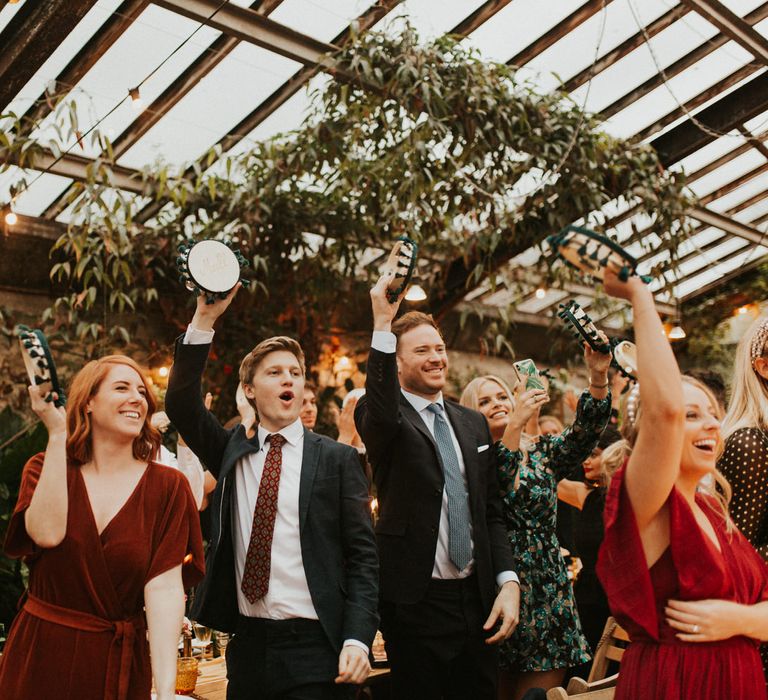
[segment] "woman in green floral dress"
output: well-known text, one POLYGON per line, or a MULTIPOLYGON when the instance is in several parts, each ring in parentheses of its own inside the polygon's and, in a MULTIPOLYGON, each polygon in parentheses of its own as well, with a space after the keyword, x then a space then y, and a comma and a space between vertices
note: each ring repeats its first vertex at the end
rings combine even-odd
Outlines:
POLYGON ((501 647, 501 680, 499 698, 517 700, 530 688, 537 687, 548 689, 560 685, 567 669, 589 660, 589 648, 580 626, 571 586, 556 534, 557 482, 577 469, 590 454, 609 419, 611 406, 607 374, 610 357, 585 348, 585 358, 590 371, 590 385, 580 398, 574 423, 561 434, 531 437, 522 430, 548 400, 546 391, 534 390, 520 393, 515 402, 501 378, 487 376, 472 380, 462 395, 461 403, 486 415, 497 452, 499 485, 504 504, 505 517, 521 583, 520 622, 514 634, 501 647))

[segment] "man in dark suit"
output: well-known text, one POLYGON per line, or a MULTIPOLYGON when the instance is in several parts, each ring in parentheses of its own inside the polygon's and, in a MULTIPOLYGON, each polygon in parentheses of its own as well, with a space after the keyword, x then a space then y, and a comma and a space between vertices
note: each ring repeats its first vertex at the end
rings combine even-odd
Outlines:
POLYGON ((418 699, 495 700, 497 680, 496 644, 511 635, 519 617, 519 585, 504 525, 495 472, 494 450, 485 417, 442 397, 448 365, 444 340, 430 315, 412 311, 393 323, 401 300, 390 304, 385 293, 392 276, 389 272, 371 289, 374 331, 367 369, 366 394, 358 403, 355 419, 373 468, 379 506, 376 533, 380 559, 380 601, 381 625, 392 670, 392 697, 398 700, 418 699))
POLYGON ((325 700, 347 697, 353 684, 363 682, 370 671, 368 652, 377 628, 378 566, 366 485, 356 450, 304 429, 299 418, 305 378, 304 355, 297 341, 281 336, 262 341, 243 360, 239 375, 246 395, 257 411, 259 422, 256 436, 249 441, 241 425, 227 432, 201 402, 201 380, 213 335, 213 324, 230 303, 236 289, 228 298, 207 306, 202 295, 187 333, 177 342, 175 359, 165 400, 167 412, 180 434, 218 481, 211 504, 212 528, 205 580, 197 591, 192 618, 216 629, 235 633, 227 649, 228 700, 325 700))

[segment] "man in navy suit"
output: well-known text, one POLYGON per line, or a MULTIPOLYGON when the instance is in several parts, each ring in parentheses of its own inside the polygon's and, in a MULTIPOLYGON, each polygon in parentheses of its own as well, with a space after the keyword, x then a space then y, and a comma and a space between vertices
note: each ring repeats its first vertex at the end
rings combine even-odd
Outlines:
POLYGON ((186 333, 179 339, 165 401, 167 413, 185 441, 218 480, 211 504, 212 529, 205 580, 197 591, 192 618, 216 629, 235 633, 227 649, 228 700, 327 700, 348 697, 352 684, 362 683, 370 672, 369 649, 377 628, 378 564, 365 481, 356 450, 306 430, 300 420, 305 378, 304 352, 295 340, 282 336, 261 341, 243 360, 239 375, 246 395, 258 412, 258 434, 249 441, 242 426, 226 431, 202 403, 201 380, 213 337, 213 324, 231 303, 237 288, 226 298, 208 306, 202 296, 186 333))
POLYGON ((416 699, 495 700, 497 681, 496 644, 511 635, 517 623, 519 610, 519 585, 502 515, 493 446, 485 417, 443 397, 448 364, 445 342, 431 316, 413 311, 394 321, 401 300, 390 304, 385 294, 392 275, 384 275, 371 291, 374 331, 367 369, 366 394, 357 405, 355 419, 373 469, 379 507, 376 535, 380 558, 381 626, 392 671, 392 697, 401 700, 416 699))

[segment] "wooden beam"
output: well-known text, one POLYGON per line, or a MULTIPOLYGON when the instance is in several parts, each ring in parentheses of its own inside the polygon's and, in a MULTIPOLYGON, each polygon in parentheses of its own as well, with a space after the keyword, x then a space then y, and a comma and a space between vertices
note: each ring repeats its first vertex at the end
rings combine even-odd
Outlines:
MULTIPOLYGON (((664 68, 664 75, 659 72, 635 88, 601 110, 600 115, 606 120, 664 84, 665 79, 670 80, 729 42, 729 38, 721 33, 703 43, 676 61, 664 68)), ((768 17, 768 3, 767 1, 747 15, 747 19, 751 22, 756 23, 768 17)), ((676 9, 684 7, 691 9, 684 5, 678 5, 676 9)))
POLYGON ((42 238, 55 241, 68 229, 65 225, 39 217, 32 217, 21 214, 17 214, 17 223, 10 225, 4 224, 5 228, 5 235, 19 236, 23 236, 35 238, 42 238))
POLYGON ((562 89, 567 92, 572 92, 592 78, 613 65, 646 42, 646 34, 650 39, 666 29, 692 10, 684 4, 678 4, 648 25, 645 29, 645 33, 639 31, 601 57, 594 63, 570 78, 563 84, 562 89))
POLYGON ((751 24, 740 17, 718 0, 682 0, 690 7, 730 38, 737 42, 763 64, 768 66, 768 40, 755 29, 751 24))
POLYGON ((712 226, 724 231, 729 234, 742 238, 755 244, 761 245, 765 240, 765 234, 750 225, 744 224, 724 215, 700 205, 696 205, 687 210, 688 216, 709 226, 712 226))
MULTIPOLYGON (((215 145, 225 152, 234 147, 268 117, 294 95, 321 69, 317 66, 305 66, 298 71, 237 124, 215 145)), ((367 30, 404 0, 379 0, 358 17, 353 23, 355 32, 362 32, 367 30)), ((139 221, 144 222, 152 218, 162 207, 162 203, 151 203, 137 215, 139 221)), ((353 29, 350 25, 334 38, 332 44, 343 46, 348 42, 353 34, 353 29)))
MULTIPOLYGON (((760 65, 756 63, 750 63, 738 69, 701 92, 681 106, 673 110, 635 135, 632 139, 640 143, 648 139, 682 117, 691 114, 695 109, 708 102, 761 69, 760 65)), ((698 116, 694 116, 698 121, 698 116)))
POLYGON ((46 0, 42 2, 32 2, 28 0, 18 10, 0 34, 0 114, 55 50, 74 29, 95 3, 97 0, 46 0))
POLYGON ((764 163, 756 167, 732 181, 724 185, 705 196, 699 198, 699 203, 705 205, 728 194, 742 186, 748 182, 761 175, 768 172, 768 163, 764 163))
POLYGON ((739 125, 737 128, 742 135, 747 139, 747 145, 752 147, 767 159, 768 159, 768 147, 764 144, 766 131, 763 134, 757 135, 752 134, 744 125, 739 125))
POLYGON ((223 4, 217 0, 153 0, 159 6, 246 42, 251 43, 308 66, 332 68, 333 62, 329 55, 337 51, 339 47, 315 39, 269 19, 256 11, 229 3, 223 4))
POLYGON ((47 172, 76 180, 84 181, 88 179, 89 168, 104 167, 108 171, 106 179, 109 186, 122 190, 138 194, 143 194, 142 173, 139 171, 78 155, 70 154, 57 157, 50 151, 43 151, 32 158, 28 156, 21 166, 15 156, 7 161, 22 168, 47 172))
POLYGON ((700 128, 699 124, 716 133, 727 133, 762 113, 768 111, 768 70, 739 87, 695 115, 698 124, 688 119, 650 142, 659 155, 661 163, 666 167, 682 159, 716 139, 716 136, 700 128))
MULTIPOLYGON (((125 0, 105 21, 60 72, 55 79, 55 90, 57 97, 75 87, 105 53, 122 35, 145 8, 150 0, 125 0)), ((44 91, 38 98, 36 102, 23 116, 29 120, 26 133, 31 133, 34 127, 48 115, 56 105, 56 100, 48 100, 44 91)))
MULTIPOLYGON (((114 161, 117 161, 131 148, 177 104, 240 43, 239 39, 222 33, 156 98, 118 136, 112 143, 114 161)), ((71 192, 71 186, 55 199, 46 209, 42 216, 53 219, 59 215, 68 205, 71 192)), ((268 2, 257 0, 251 4, 251 9, 265 15, 277 8, 283 0, 272 0, 268 2)), ((148 0, 141 0, 140 5, 147 4, 148 0)))
POLYGON ((578 8, 544 34, 508 60, 506 65, 517 66, 523 66, 532 60, 598 12, 607 7, 612 0, 588 0, 585 4, 578 8))
MULTIPOLYGON (((720 157, 714 160, 690 174, 686 174, 686 183, 690 183, 695 181, 733 160, 737 157, 747 152, 752 148, 758 148, 755 142, 761 143, 768 138, 768 130, 756 135, 749 134, 749 141, 743 143, 739 146, 720 157)), ((741 129, 744 127, 737 127, 741 129)))
POLYGON ((487 0, 484 3, 447 33, 461 37, 465 37, 474 31, 490 19, 502 9, 511 3, 512 0, 487 0))

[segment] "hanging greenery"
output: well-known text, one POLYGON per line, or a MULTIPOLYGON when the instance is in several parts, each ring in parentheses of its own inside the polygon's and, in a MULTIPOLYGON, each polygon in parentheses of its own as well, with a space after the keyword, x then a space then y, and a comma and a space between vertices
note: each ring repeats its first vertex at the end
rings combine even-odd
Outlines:
MULTIPOLYGON (((564 93, 539 94, 508 66, 483 61, 475 51, 446 36, 425 44, 407 23, 397 35, 370 33, 357 37, 336 58, 340 73, 349 79, 328 80, 315 92, 305 122, 298 130, 252 146, 241 156, 211 152, 185 170, 159 163, 144 169, 142 197, 110 190, 111 143, 96 130, 88 137, 102 154, 86 180, 73 188, 68 229, 54 245, 51 274, 61 291, 43 320, 89 357, 117 347, 157 353, 181 330, 191 315, 190 296, 176 283, 176 245, 191 238, 225 237, 237 244, 251 262, 254 285, 242 291, 222 323, 226 343, 217 344, 218 359, 213 362, 214 381, 223 382, 246 348, 269 334, 284 333, 299 337, 313 361, 329 328, 368 327, 367 278, 376 274, 376 251, 384 252, 398 234, 406 233, 421 245, 421 282, 432 290, 430 310, 442 311, 456 300, 443 295, 453 260, 469 267, 469 277, 460 281, 462 291, 496 272, 507 260, 567 224, 584 218, 592 228, 611 234, 599 210, 609 202, 639 204, 651 220, 663 248, 673 251, 684 232, 684 212, 689 204, 682 175, 663 171, 652 148, 610 137, 564 93), (161 314, 168 332, 148 335, 146 319, 161 314), (151 219, 141 212, 148 205, 158 210, 151 219)), ((44 147, 56 153, 82 136, 75 110, 65 106, 49 142, 32 141, 24 121, 5 114, 0 141, 3 163, 29 164, 44 147)))

